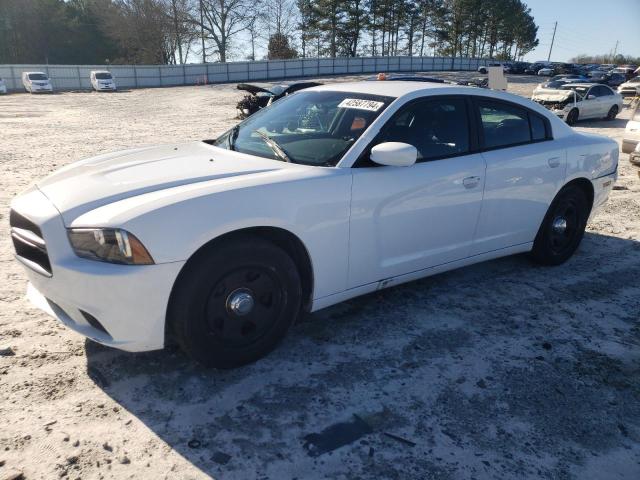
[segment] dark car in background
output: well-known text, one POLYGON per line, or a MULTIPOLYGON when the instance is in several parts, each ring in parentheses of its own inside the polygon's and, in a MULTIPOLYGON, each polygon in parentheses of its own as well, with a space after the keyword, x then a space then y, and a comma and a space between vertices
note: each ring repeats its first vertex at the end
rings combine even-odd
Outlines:
POLYGON ((285 82, 273 84, 257 83, 250 84, 242 83, 237 85, 237 89, 248 92, 237 104, 238 116, 240 119, 246 118, 277 100, 287 95, 303 89, 321 85, 321 83, 312 81, 299 81, 297 82, 285 82))
POLYGON ((528 67, 529 68, 531 64, 528 62, 511 62, 510 65, 510 73, 515 74, 525 74, 528 67))

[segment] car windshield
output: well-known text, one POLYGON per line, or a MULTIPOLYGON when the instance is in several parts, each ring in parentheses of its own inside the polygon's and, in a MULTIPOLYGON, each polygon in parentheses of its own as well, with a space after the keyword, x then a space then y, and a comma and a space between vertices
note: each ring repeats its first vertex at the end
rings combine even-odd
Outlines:
POLYGON ((48 78, 45 74, 41 73, 30 73, 27 77, 31 80, 44 81, 48 80, 48 78))
POLYGON ((348 92, 314 91, 303 91, 288 96, 261 110, 222 135, 212 143, 216 146, 266 158, 289 161, 300 164, 323 166, 335 166, 344 154, 390 103, 395 98, 348 92))
POLYGON ((626 83, 640 83, 640 76, 636 77, 635 77, 627 81, 629 82, 626 83))
POLYGON ((560 88, 566 90, 572 90, 577 93, 580 97, 584 97, 589 88, 590 87, 580 86, 573 86, 570 84, 565 84, 560 87, 560 88))
POLYGON ((107 80, 112 79, 112 75, 110 73, 106 72, 100 72, 95 74, 95 78, 101 80, 107 80))

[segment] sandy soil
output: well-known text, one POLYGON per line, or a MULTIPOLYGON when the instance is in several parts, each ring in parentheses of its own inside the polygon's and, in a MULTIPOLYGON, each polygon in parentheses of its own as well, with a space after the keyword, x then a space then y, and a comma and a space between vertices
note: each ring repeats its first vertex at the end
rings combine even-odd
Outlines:
MULTIPOLYGON (((568 479, 640 479, 640 182, 626 155, 621 156, 619 182, 608 203, 589 226, 580 250, 567 264, 556 268, 535 267, 523 256, 501 259, 365 296, 312 315, 293 329, 281 346, 266 359, 245 368, 222 372, 201 369, 175 350, 131 355, 88 342, 30 306, 24 299, 26 280, 21 267, 13 259, 8 230, 8 205, 12 197, 36 179, 76 159, 131 146, 210 138, 234 124, 234 105, 239 97, 234 85, 138 90, 113 94, 67 93, 48 96, 12 95, 0 98, 0 372, 0 480, 21 472, 25 478, 279 479, 328 478, 468 479, 539 478, 568 479), (320 453, 318 439, 334 442, 341 429, 359 439, 329 453, 320 453), (347 422, 332 430, 322 432, 338 422, 347 422)), ((628 112, 614 122, 581 122, 576 129, 620 139, 628 112)), ((536 79, 515 77, 509 90, 529 96, 536 79)))

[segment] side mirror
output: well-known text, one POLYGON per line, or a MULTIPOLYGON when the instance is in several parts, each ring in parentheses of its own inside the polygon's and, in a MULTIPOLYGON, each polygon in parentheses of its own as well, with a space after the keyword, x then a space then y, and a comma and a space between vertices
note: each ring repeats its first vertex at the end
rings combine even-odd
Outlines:
POLYGON ((373 147, 371 151, 370 159, 374 162, 381 165, 402 167, 411 166, 417 161, 417 149, 410 144, 398 142, 384 142, 373 147))
POLYGON ((597 98, 595 95, 591 94, 590 93, 587 97, 587 100, 593 100, 597 98))

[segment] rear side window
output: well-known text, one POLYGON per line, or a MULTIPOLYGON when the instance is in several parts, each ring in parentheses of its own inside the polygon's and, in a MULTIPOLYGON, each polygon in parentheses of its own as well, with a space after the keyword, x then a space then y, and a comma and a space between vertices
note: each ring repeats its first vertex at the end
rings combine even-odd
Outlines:
POLYGON ((428 100, 416 102, 399 112, 386 123, 379 142, 401 142, 413 145, 418 151, 417 161, 424 161, 464 154, 469 151, 469 130, 466 103, 463 98, 444 98, 435 100, 428 100))
POLYGON ((494 104, 486 102, 482 102, 479 106, 483 133, 484 135, 484 144, 485 148, 495 148, 524 143, 531 141, 531 135, 530 131, 527 110, 502 104, 494 104))
POLYGON ((481 125, 485 149, 501 148, 545 140, 550 137, 547 122, 543 117, 527 109, 506 103, 481 100, 478 104, 481 125))
POLYGON ((546 124, 543 118, 536 114, 530 113, 529 116, 531 131, 532 140, 537 141, 546 139, 547 135, 546 130, 546 124))

